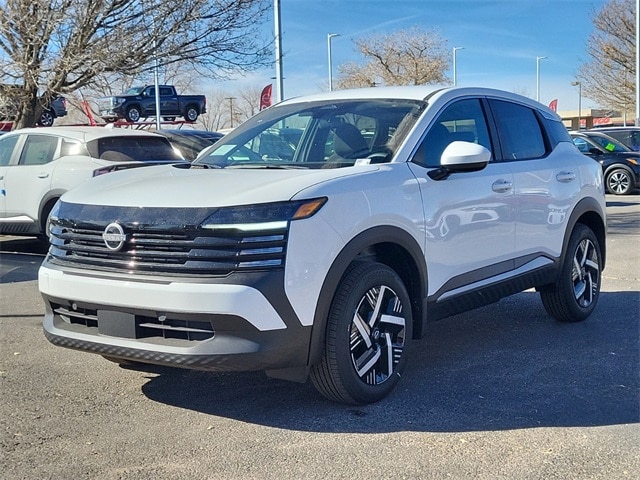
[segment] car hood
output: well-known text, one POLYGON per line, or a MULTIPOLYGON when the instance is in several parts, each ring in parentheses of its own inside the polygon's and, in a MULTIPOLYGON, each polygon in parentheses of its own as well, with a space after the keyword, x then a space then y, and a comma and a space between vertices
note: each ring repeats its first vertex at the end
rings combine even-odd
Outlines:
POLYGON ((173 166, 151 166, 110 173, 92 179, 66 193, 61 199, 66 202, 80 204, 112 206, 155 207, 211 207, 240 205, 289 200, 307 188, 326 182, 332 179, 375 171, 378 167, 369 165, 336 169, 292 169, 236 168, 217 169, 187 168, 173 166))

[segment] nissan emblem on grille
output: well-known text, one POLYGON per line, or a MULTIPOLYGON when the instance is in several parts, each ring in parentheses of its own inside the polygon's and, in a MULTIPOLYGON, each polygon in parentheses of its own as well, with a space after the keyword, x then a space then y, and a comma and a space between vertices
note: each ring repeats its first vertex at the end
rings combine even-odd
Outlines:
POLYGON ((127 236, 124 232, 123 227, 119 224, 114 222, 108 225, 105 229, 102 237, 107 248, 112 251, 116 252, 121 250, 127 240, 127 236))

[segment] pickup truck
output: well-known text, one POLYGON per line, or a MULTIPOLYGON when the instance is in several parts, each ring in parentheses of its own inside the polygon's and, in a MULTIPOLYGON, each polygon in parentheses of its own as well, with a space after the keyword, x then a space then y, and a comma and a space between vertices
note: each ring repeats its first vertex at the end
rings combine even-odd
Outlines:
MULTIPOLYGON (((138 122, 141 118, 156 117, 155 85, 148 86, 132 87, 119 96, 106 97, 99 99, 98 104, 100 117, 108 122, 113 122, 119 119, 124 119, 130 122, 138 122)), ((178 95, 174 86, 162 85, 159 87, 160 105, 160 114, 164 120, 173 120, 180 116, 189 122, 195 122, 199 115, 206 112, 206 97, 202 95, 178 95)))

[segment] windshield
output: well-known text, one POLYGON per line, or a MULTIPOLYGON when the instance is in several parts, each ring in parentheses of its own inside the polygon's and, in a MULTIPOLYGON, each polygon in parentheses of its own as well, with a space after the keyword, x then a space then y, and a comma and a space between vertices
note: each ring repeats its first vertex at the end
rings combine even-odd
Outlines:
POLYGON ((137 87, 132 87, 127 90, 122 94, 124 95, 137 95, 141 94, 145 87, 143 86, 139 86, 137 87))
POLYGON ((396 150, 423 110, 425 103, 417 100, 396 100, 362 99, 352 100, 328 101, 277 106, 263 111, 220 140, 208 154, 198 159, 194 164, 219 167, 310 168, 332 168, 350 166, 357 164, 390 162, 396 150))
POLYGON ((589 137, 593 141, 609 152, 628 152, 631 150, 625 146, 614 139, 608 136, 593 135, 589 137))

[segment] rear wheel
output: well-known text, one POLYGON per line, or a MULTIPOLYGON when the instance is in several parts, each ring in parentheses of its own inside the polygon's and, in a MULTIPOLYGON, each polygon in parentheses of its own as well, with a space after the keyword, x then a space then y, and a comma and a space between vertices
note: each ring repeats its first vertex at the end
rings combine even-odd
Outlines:
POLYGON ((191 122, 195 122, 199 116, 199 112, 197 108, 193 106, 188 106, 185 111, 184 117, 187 121, 191 122))
POLYGON ((629 171, 623 168, 617 168, 609 173, 606 178, 606 187, 609 192, 616 195, 625 195, 630 193, 634 187, 633 177, 629 171))
POLYGON ((359 262, 353 264, 346 272, 338 288, 329 312, 324 348, 320 363, 312 367, 311 380, 318 391, 330 400, 348 404, 366 404, 378 401, 390 393, 399 380, 406 364, 408 346, 412 332, 412 317, 409 297, 403 282, 393 270, 382 264, 370 262, 359 262))
POLYGON ((53 125, 55 117, 51 111, 45 111, 47 110, 43 111, 38 122, 40 126, 48 127, 53 125))
POLYGON ((598 240, 593 231, 585 225, 577 224, 571 235, 561 272, 557 283, 545 286, 539 289, 543 304, 547 312, 556 319, 563 322, 577 322, 586 319, 596 306, 600 291, 602 264, 601 252, 598 240))

